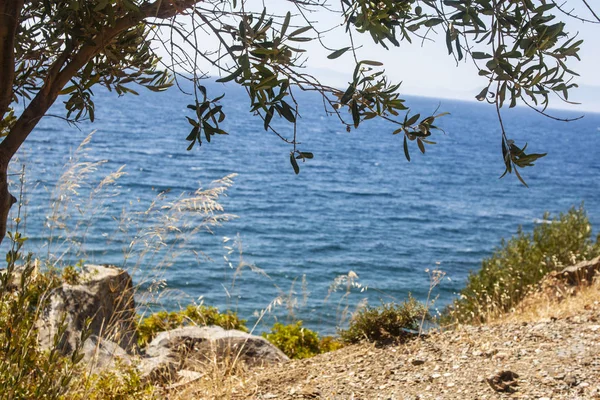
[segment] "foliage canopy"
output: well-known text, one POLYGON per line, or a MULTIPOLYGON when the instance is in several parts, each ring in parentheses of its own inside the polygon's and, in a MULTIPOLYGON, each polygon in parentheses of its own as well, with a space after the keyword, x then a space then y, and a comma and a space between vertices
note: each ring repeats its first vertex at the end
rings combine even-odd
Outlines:
POLYGON ((356 35, 366 35, 386 50, 414 40, 430 40, 436 33, 445 38, 448 53, 458 61, 471 59, 486 82, 476 98, 495 105, 502 132, 502 151, 506 174, 514 172, 523 181, 517 170, 531 165, 544 154, 526 154, 526 145, 517 145, 504 130, 500 109, 505 105, 512 107, 522 102, 544 114, 553 93, 566 102, 576 74, 568 65, 571 58, 577 59, 582 41, 567 33, 565 24, 556 16, 572 14, 565 4, 559 5, 552 0, 501 1, 497 0, 342 0, 328 3, 323 0, 284 0, 276 5, 248 0, 67 0, 45 1, 0 0, 0 134, 4 137, 0 145, 0 237, 4 236, 7 214, 13 201, 6 184, 6 169, 10 160, 54 102, 60 98, 65 106, 64 118, 71 122, 94 118, 93 94, 98 85, 121 94, 136 94, 137 85, 159 92, 188 79, 194 84, 187 118, 190 124, 189 149, 218 134, 226 134, 221 125, 226 116, 223 96, 213 97, 202 84, 207 65, 220 71, 220 82, 233 82, 243 87, 248 94, 249 111, 263 119, 265 130, 270 131, 290 145, 290 161, 295 172, 299 173, 299 162, 313 158, 313 154, 300 148, 295 124, 301 112, 293 94, 298 90, 315 91, 322 95, 325 112, 336 117, 349 130, 372 118, 382 118, 397 126, 390 132, 401 137, 406 158, 410 160, 410 142, 424 153, 441 114, 425 115, 411 112, 399 93, 400 84, 389 81, 380 62, 362 59, 354 39, 356 35), (349 53, 356 67, 345 88, 338 89, 319 81, 304 70, 307 42, 316 42, 329 51, 329 59, 334 60, 349 53), (348 42, 344 46, 328 44, 328 31, 315 22, 312 14, 315 10, 339 17, 338 29, 344 30, 348 42), (276 131, 272 123, 276 116, 292 124, 289 133, 276 131), (159 56, 159 46, 170 56, 163 60, 159 56))

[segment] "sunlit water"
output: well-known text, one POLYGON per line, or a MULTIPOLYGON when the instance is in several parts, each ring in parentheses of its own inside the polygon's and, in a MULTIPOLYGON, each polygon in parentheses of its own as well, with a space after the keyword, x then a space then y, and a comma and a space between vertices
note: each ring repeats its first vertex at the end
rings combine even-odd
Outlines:
MULTIPOLYGON (((426 297, 430 282, 425 270, 438 265, 449 277, 435 291, 439 305, 445 305, 462 286, 470 270, 476 270, 502 238, 511 236, 520 224, 529 230, 545 211, 556 213, 584 203, 593 226, 600 225, 599 157, 600 115, 590 113, 582 120, 566 124, 546 119, 524 108, 505 112, 507 132, 520 143, 529 142, 531 151, 550 153, 534 167, 522 172, 530 187, 525 189, 514 176, 497 179, 503 171, 499 128, 493 109, 481 104, 409 97, 409 106, 425 115, 437 109, 452 113, 439 122, 445 131, 434 138, 438 143, 421 156, 415 146, 410 164, 404 158, 401 137, 391 135, 392 127, 373 121, 348 134, 335 118, 323 115, 321 103, 310 97, 302 97, 302 118, 297 129, 302 150, 315 152, 315 159, 301 165, 301 173, 296 177, 289 163, 289 146, 263 130, 261 121, 248 114, 247 100, 240 90, 209 83, 208 88, 215 96, 225 91, 226 128, 232 135, 215 137, 212 142, 190 152, 186 151, 189 126, 185 119, 189 99, 174 90, 160 94, 144 92, 141 96, 119 98, 103 91, 96 95, 96 123, 73 127, 58 118, 44 118, 19 156, 26 164, 26 235, 31 238, 28 250, 47 255, 45 219, 50 212, 51 192, 69 156, 92 129, 98 130, 89 147, 88 160, 109 160, 87 182, 93 186, 104 176, 125 163, 127 174, 118 180, 120 195, 103 200, 109 211, 103 212, 95 202, 86 210, 87 187, 79 189, 82 215, 93 215, 94 222, 85 233, 86 262, 123 264, 123 250, 131 240, 117 230, 123 210, 142 210, 162 191, 170 189, 170 195, 192 191, 233 172, 238 174, 234 185, 221 201, 227 211, 240 217, 192 240, 165 273, 168 289, 181 289, 190 297, 166 296, 161 306, 168 308, 203 297, 205 303, 237 310, 241 316, 255 322, 254 313, 267 307, 278 295, 291 293, 296 299, 295 317, 324 332, 331 332, 341 317, 341 311, 348 303, 351 308, 366 297, 371 304, 406 298, 409 292, 421 300, 426 297), (228 253, 222 238, 240 234, 244 260, 264 270, 268 278, 245 269, 232 288, 233 272, 222 257, 228 253), (345 287, 327 297, 335 278, 353 271, 364 289, 356 288, 344 299, 345 287), (207 262, 199 252, 213 259, 207 262)), ((152 270, 159 257, 144 260, 136 277, 139 281, 152 270)), ((280 305, 265 317, 267 322, 290 315, 288 309, 280 305)), ((55 242, 49 251, 60 253, 60 230, 54 230, 55 242)), ((239 253, 230 255, 236 267, 239 253)), ((280 128, 289 133, 289 127, 281 123, 280 128)))

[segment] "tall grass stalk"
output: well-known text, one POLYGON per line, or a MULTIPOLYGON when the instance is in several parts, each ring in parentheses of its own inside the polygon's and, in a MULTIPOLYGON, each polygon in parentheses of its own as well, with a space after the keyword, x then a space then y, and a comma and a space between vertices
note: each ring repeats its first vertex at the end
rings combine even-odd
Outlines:
MULTIPOLYGON (((85 138, 69 158, 51 194, 50 210, 46 219, 46 255, 44 263, 53 268, 61 268, 82 259, 87 260, 99 256, 89 253, 86 244, 93 225, 100 219, 108 217, 114 221, 113 233, 106 235, 106 246, 122 247, 122 261, 116 264, 135 276, 137 284, 136 294, 142 303, 159 303, 167 297, 186 296, 169 289, 163 274, 185 254, 200 263, 210 258, 194 245, 201 233, 212 234, 214 228, 236 217, 232 214, 226 213, 219 201, 232 185, 235 173, 213 182, 206 188, 200 187, 189 193, 176 194, 166 191, 157 194, 148 206, 142 208, 135 201, 115 215, 115 199, 121 195, 119 180, 126 174, 124 165, 106 174, 103 170, 108 160, 91 160, 89 149, 93 144, 94 131, 85 138)), ((103 221, 109 232, 111 225, 103 221)))
POLYGON ((422 335, 426 319, 430 314, 429 310, 434 304, 437 299, 437 296, 432 299, 432 294, 435 289, 442 281, 447 274, 436 266, 436 268, 430 269, 425 270, 429 277, 429 287, 426 300, 424 307, 425 311, 422 316, 421 322, 419 326, 419 337, 422 335))
POLYGON ((88 258, 85 247, 87 235, 91 226, 108 210, 106 201, 119 195, 118 180, 125 174, 123 166, 107 174, 95 185, 91 183, 92 178, 108 160, 89 161, 88 149, 96 131, 92 131, 80 144, 66 163, 60 176, 51 194, 51 201, 50 210, 46 218, 46 224, 47 232, 45 233, 47 250, 46 260, 50 265, 55 267, 65 262, 64 258, 68 255, 72 259, 88 258))
MULTIPOLYGON (((22 253, 23 246, 27 239, 19 231, 23 206, 22 198, 24 183, 24 174, 20 178, 21 196, 17 208, 17 215, 14 219, 15 231, 7 232, 11 247, 6 256, 7 267, 0 275, 0 341, 0 399, 61 399, 72 387, 72 381, 76 373, 78 362, 82 359, 81 348, 78 344, 70 357, 63 357, 59 350, 61 335, 66 326, 64 320, 58 322, 58 332, 48 350, 38 349, 37 327, 36 323, 49 301, 49 295, 56 283, 52 276, 39 273, 38 263, 22 253)), ((86 339, 85 328, 82 333, 80 343, 86 339)))
POLYGON ((354 271, 350 271, 346 274, 338 275, 329 286, 327 294, 323 302, 323 307, 326 307, 330 299, 337 293, 341 293, 336 306, 336 326, 340 327, 346 325, 352 315, 358 313, 368 305, 366 297, 359 301, 352 312, 350 310, 351 304, 349 298, 352 293, 358 291, 363 294, 369 287, 360 283, 358 275, 354 271))

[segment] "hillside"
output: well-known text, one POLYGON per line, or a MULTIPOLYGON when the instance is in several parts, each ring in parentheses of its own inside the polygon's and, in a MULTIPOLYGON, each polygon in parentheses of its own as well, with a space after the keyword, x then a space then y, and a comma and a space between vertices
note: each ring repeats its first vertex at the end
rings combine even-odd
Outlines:
POLYGON ((207 376, 173 396, 180 398, 287 399, 486 399, 509 398, 532 399, 589 399, 600 398, 600 284, 596 283, 573 296, 562 300, 538 296, 523 303, 527 306, 492 323, 482 326, 464 326, 442 333, 433 333, 404 345, 376 346, 372 344, 360 344, 308 359, 295 361, 276 367, 246 371, 216 385, 213 378, 207 376))

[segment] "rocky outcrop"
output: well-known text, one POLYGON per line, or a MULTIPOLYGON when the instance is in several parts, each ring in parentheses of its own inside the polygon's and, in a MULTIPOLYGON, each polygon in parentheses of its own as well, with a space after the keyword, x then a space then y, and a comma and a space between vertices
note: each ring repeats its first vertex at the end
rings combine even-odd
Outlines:
POLYGON ((218 326, 198 327, 193 325, 159 333, 146 349, 146 354, 152 357, 167 353, 175 353, 179 359, 200 362, 204 362, 214 358, 222 360, 229 358, 243 361, 250 366, 274 364, 288 360, 287 356, 264 338, 236 330, 226 330, 218 326))
POLYGON ((189 326, 159 333, 155 339, 147 346, 145 354, 147 358, 142 360, 140 369, 144 378, 156 381, 168 381, 173 379, 177 371, 188 368, 197 369, 208 363, 217 362, 232 363, 241 362, 249 366, 260 366, 276 364, 290 360, 287 356, 264 338, 236 330, 225 330, 221 327, 213 326, 204 327, 189 326))
POLYGON ((575 295, 581 288, 591 285, 600 273, 600 257, 593 258, 595 259, 580 262, 574 265, 566 267, 559 271, 554 271, 550 273, 538 284, 536 289, 529 294, 520 304, 521 308, 530 306, 541 298, 559 300, 575 295))
POLYGON ((591 284, 594 278, 600 271, 600 256, 588 261, 583 261, 577 264, 565 268, 556 275, 569 285, 591 284))
POLYGON ((182 367, 182 363, 175 353, 166 350, 165 352, 155 356, 145 357, 141 359, 137 365, 140 375, 143 380, 162 384, 171 383, 177 380, 177 373, 182 367))
MULTIPOLYGON (((136 314, 132 280, 126 271, 114 266, 102 265, 86 265, 81 273, 69 277, 70 283, 63 282, 48 294, 48 303, 37 322, 39 340, 41 349, 53 349, 55 335, 60 336, 59 350, 66 355, 70 354, 77 348, 80 341, 86 339, 81 347, 83 362, 93 372, 114 368, 118 365, 132 365, 138 369, 143 379, 160 384, 180 384, 198 379, 199 373, 207 363, 225 363, 229 365, 243 363, 248 366, 263 366, 288 361, 288 357, 264 338, 236 330, 228 330, 215 326, 201 327, 189 326, 159 333, 143 351, 136 348, 137 337, 135 328, 136 314)), ((11 277, 11 287, 18 290, 22 270, 17 270, 11 277)))
POLYGON ((101 338, 95 335, 91 335, 84 343, 82 349, 83 357, 82 362, 87 365, 92 371, 97 371, 114 368, 117 364, 126 365, 132 365, 132 357, 122 348, 115 343, 109 340, 101 338))
POLYGON ((64 321, 66 328, 61 338, 60 349, 63 353, 68 354, 74 350, 83 330, 89 321, 89 333, 98 337, 111 340, 126 351, 131 352, 135 347, 137 338, 135 328, 135 307, 132 280, 128 273, 114 266, 102 265, 86 265, 83 272, 77 277, 77 284, 64 283, 51 292, 49 303, 38 322, 40 346, 46 350, 52 346, 55 335, 64 321))

